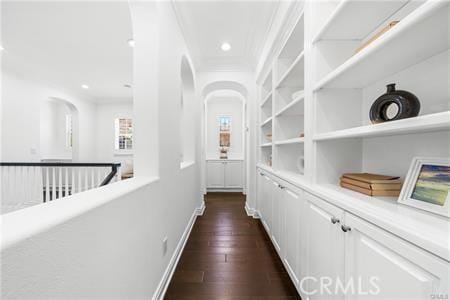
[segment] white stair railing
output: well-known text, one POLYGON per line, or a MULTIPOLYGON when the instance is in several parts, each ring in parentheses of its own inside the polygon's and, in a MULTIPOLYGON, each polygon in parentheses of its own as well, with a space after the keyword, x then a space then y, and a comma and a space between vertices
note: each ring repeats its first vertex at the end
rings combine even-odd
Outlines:
POLYGON ((5 213, 42 203, 63 198, 73 194, 81 192, 114 182, 120 180, 120 163, 69 163, 53 162, 31 163, 2 162, 0 165, 0 180, 1 212, 5 213))

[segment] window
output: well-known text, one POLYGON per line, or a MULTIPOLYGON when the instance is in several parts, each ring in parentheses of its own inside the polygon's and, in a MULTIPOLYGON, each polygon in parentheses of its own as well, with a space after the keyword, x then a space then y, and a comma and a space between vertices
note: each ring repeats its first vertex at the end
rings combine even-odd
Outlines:
POLYGON ((133 131, 132 124, 132 119, 128 118, 117 118, 115 121, 115 149, 118 150, 131 150, 132 148, 132 135, 133 131))
POLYGON ((73 144, 73 139, 72 120, 72 115, 70 114, 66 114, 65 119, 65 125, 66 123, 65 130, 65 136, 66 142, 65 140, 66 148, 72 148, 73 144))
POLYGON ((222 116, 220 117, 219 118, 219 146, 222 147, 230 147, 230 143, 231 123, 231 117, 229 116, 222 116))

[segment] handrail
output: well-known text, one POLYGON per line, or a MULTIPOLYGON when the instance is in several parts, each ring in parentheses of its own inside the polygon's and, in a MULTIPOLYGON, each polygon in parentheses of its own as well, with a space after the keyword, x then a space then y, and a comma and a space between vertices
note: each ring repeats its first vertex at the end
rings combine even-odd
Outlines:
MULTIPOLYGON (((117 164, 113 164, 112 167, 111 171, 107 176, 102 182, 100 185, 101 186, 103 186, 109 184, 112 179, 116 175, 117 171, 117 164)), ((120 166, 120 162, 118 165, 120 166)))
POLYGON ((0 162, 0 166, 33 166, 54 167, 107 167, 116 167, 116 168, 120 167, 121 163, 78 163, 58 162, 0 162))

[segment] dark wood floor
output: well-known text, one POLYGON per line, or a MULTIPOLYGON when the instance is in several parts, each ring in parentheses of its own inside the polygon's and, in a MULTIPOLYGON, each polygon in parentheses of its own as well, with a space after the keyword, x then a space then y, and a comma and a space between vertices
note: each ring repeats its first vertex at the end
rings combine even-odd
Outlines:
POLYGON ((198 217, 179 262, 164 299, 205 300, 227 299, 236 300, 283 300, 300 299, 298 294, 275 251, 260 221, 247 216, 244 209, 245 199, 243 195, 235 193, 209 193, 206 198, 206 209, 203 216, 198 217))

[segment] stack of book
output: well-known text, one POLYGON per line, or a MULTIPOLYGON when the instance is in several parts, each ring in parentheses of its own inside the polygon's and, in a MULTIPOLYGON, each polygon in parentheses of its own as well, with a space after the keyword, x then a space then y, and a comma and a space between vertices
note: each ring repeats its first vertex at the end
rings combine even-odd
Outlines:
POLYGON ((371 196, 399 196, 401 190, 402 184, 398 177, 394 176, 389 176, 376 174, 364 173, 346 173, 342 175, 340 181, 340 185, 345 188, 349 189, 371 196))

